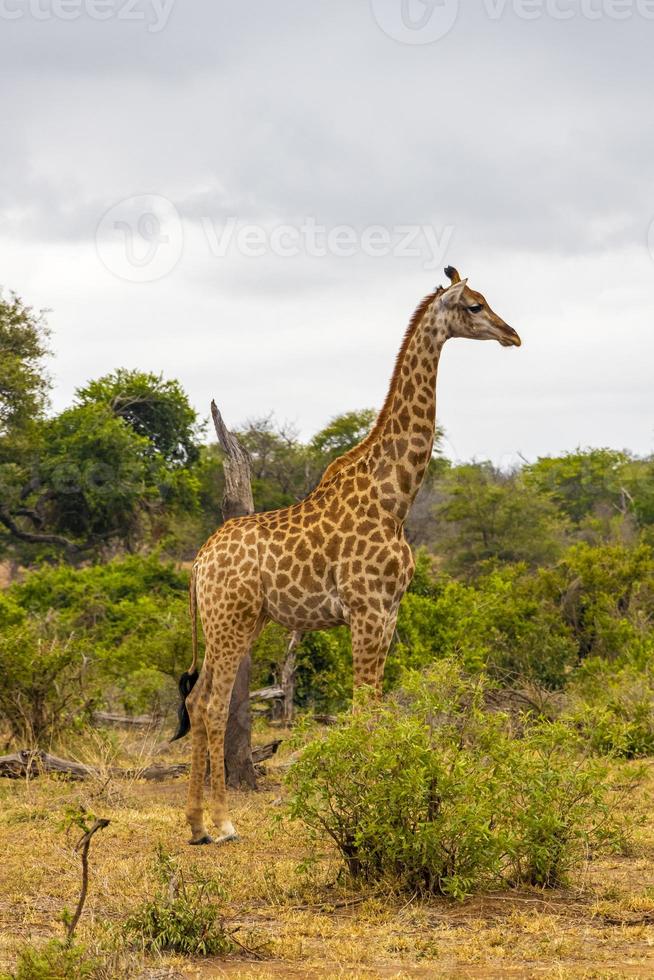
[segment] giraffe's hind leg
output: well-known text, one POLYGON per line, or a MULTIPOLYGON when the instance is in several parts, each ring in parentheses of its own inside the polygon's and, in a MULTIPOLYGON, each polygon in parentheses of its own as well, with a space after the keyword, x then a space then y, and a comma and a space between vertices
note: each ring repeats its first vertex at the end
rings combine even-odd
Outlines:
POLYGON ((247 648, 233 646, 230 650, 221 666, 221 670, 207 708, 206 722, 208 735, 211 772, 210 810, 212 822, 217 831, 216 842, 221 843, 238 838, 228 810, 225 776, 224 749, 224 742, 232 688, 241 658, 245 655, 247 648))
POLYGON ((186 817, 191 829, 192 836, 189 844, 207 844, 213 842, 205 827, 203 815, 203 796, 208 740, 205 722, 205 707, 206 703, 209 671, 203 667, 196 685, 188 697, 186 702, 190 717, 192 746, 191 755, 191 765, 186 812, 186 817))
POLYGON ((187 818, 192 828, 192 843, 223 843, 238 838, 228 812, 224 762, 224 740, 232 690, 239 664, 263 627, 265 621, 263 617, 248 626, 243 624, 226 626, 221 630, 218 623, 207 638, 203 671, 206 678, 204 687, 190 709, 197 707, 197 716, 192 716, 192 729, 196 731, 197 744, 194 740, 187 818), (209 751, 211 774, 210 810, 217 834, 211 838, 204 827, 201 802, 207 747, 209 751))

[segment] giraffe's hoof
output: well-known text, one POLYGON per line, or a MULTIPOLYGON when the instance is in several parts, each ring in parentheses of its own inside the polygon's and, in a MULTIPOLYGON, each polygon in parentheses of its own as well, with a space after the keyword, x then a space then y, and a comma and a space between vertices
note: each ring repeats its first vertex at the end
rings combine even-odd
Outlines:
POLYGON ((214 839, 209 834, 205 834, 197 839, 191 839, 188 843, 193 846, 206 845, 214 843, 214 839))
POLYGON ((241 839, 238 833, 234 832, 214 839, 214 843, 220 845, 225 844, 231 842, 237 842, 241 839))

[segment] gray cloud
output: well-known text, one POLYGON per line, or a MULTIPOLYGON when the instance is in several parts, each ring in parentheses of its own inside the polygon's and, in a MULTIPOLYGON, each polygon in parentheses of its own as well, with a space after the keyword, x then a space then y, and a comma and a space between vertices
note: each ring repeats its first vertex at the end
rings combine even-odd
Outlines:
MULTIPOLYGON (((139 0, 143 20, 38 20, 30 16, 1 21, 0 61, 11 92, 0 107, 3 147, 0 163, 0 226, 3 281, 36 302, 55 307, 56 344, 61 349, 62 399, 90 374, 149 356, 152 319, 162 330, 161 369, 187 371, 186 382, 201 405, 209 393, 209 378, 174 351, 179 315, 195 342, 211 346, 215 329, 241 331, 228 347, 238 366, 248 357, 247 337, 282 319, 288 331, 258 363, 256 389, 261 411, 277 406, 309 428, 330 412, 380 399, 385 383, 385 364, 411 306, 441 275, 424 269, 424 259, 311 257, 212 255, 204 225, 219 229, 230 219, 266 227, 301 224, 308 215, 327 227, 424 224, 453 229, 447 259, 459 262, 485 288, 494 280, 504 307, 514 305, 524 320, 565 318, 576 299, 575 268, 581 269, 588 292, 570 329, 585 331, 609 317, 602 295, 608 268, 641 297, 643 321, 652 315, 647 229, 654 215, 651 109, 653 20, 574 17, 522 20, 511 0, 498 20, 489 18, 490 0, 462 5, 452 31, 431 45, 405 45, 391 39, 376 24, 369 5, 340 0, 221 3, 177 0, 162 31, 152 31, 154 7, 139 0), (107 272, 95 254, 95 233, 102 216, 116 202, 142 194, 162 195, 174 204, 183 222, 185 241, 180 261, 162 283, 125 285, 107 272), (385 324, 387 348, 370 352, 370 368, 381 380, 358 393, 356 376, 338 394, 327 387, 339 358, 328 342, 342 343, 361 321, 362 308, 385 324), (98 345, 72 349, 82 323, 104 322, 103 308, 126 325, 98 345), (292 373, 319 370, 307 392, 298 383, 297 398, 313 400, 293 413, 284 369, 290 350, 301 356, 292 373), (322 375, 327 383, 324 404, 311 397, 322 375), (137 341, 139 317, 145 320, 143 351, 137 341)), ((645 386, 631 409, 631 384, 624 378, 625 442, 646 448, 648 437, 639 420, 653 408, 645 386)), ((546 420, 534 418, 539 435, 524 433, 523 450, 546 445, 546 420)), ((543 371, 525 355, 535 377, 514 395, 524 406, 543 371)), ((554 351, 543 350, 546 375, 563 377, 554 351)), ((577 429, 581 441, 601 438, 591 417, 577 429)), ((361 327, 358 357, 375 341, 375 332, 361 327)), ((480 432, 480 442, 505 451, 489 432, 480 432)), ((460 440, 467 453, 479 451, 472 434, 460 440)), ((585 387, 583 360, 578 360, 575 384, 585 387)), ((486 370, 474 352, 475 372, 486 370)))

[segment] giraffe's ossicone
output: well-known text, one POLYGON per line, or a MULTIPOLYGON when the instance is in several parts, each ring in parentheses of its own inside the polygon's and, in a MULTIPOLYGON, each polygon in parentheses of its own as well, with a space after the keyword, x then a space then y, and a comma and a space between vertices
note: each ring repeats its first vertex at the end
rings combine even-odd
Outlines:
POLYGON ((191 610, 193 626, 193 665, 179 684, 186 701, 181 707, 179 736, 191 727, 192 757, 187 816, 192 832, 191 844, 212 842, 204 826, 202 799, 207 749, 211 764, 211 809, 219 843, 236 837, 227 809, 224 769, 224 737, 231 692, 239 662, 268 620, 298 631, 349 625, 351 633, 355 685, 368 684, 379 691, 400 601, 413 575, 413 557, 404 535, 404 524, 431 458, 435 427, 437 369, 442 346, 448 338, 497 339, 503 346, 520 346, 520 338, 451 267, 445 269, 452 285, 438 288, 420 303, 403 338, 385 403, 371 432, 361 443, 330 465, 316 488, 302 501, 284 509, 228 520, 200 549, 191 574, 191 610), (196 602, 207 646, 202 667, 197 674, 196 602))

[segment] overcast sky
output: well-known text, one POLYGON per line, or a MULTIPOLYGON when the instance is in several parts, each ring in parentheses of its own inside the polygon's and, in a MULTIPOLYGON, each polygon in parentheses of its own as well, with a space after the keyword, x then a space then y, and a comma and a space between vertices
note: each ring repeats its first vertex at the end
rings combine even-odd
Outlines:
POLYGON ((614 446, 643 454, 654 451, 654 118, 654 0, 379 0, 29 0, 0 0, 0 283, 37 307, 51 308, 55 409, 68 405, 77 386, 116 367, 139 368, 178 378, 203 416, 215 396, 229 425, 272 412, 308 437, 340 411, 381 405, 403 329, 420 298, 443 280, 442 265, 452 262, 524 338, 519 350, 457 339, 446 346, 440 367, 438 413, 452 458, 491 458, 499 463, 586 446, 614 446))

